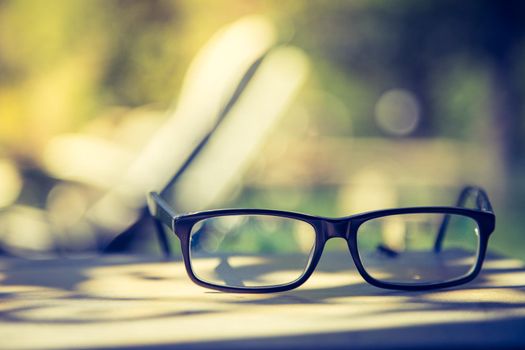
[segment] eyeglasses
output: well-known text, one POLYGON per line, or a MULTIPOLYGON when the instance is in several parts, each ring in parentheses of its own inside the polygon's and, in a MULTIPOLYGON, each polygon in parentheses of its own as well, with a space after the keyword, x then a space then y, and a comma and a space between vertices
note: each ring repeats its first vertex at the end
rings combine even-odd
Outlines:
POLYGON ((453 286, 465 283, 475 278, 481 270, 489 238, 495 227, 495 216, 486 192, 482 188, 469 186, 462 189, 455 207, 419 207, 388 209, 369 212, 342 218, 327 218, 285 211, 256 209, 225 209, 177 215, 157 193, 149 193, 148 204, 151 214, 156 220, 159 230, 164 223, 173 230, 180 240, 186 270, 192 280, 199 285, 217 290, 231 292, 264 293, 284 291, 298 287, 310 277, 320 259, 325 243, 332 238, 339 237, 346 240, 352 257, 358 271, 367 282, 378 287, 402 290, 427 290, 453 286), (475 209, 465 208, 468 199, 473 197, 475 209))

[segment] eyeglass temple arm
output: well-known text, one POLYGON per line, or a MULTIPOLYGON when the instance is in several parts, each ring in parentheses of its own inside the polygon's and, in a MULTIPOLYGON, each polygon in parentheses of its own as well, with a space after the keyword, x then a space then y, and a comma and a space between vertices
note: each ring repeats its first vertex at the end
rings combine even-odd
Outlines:
MULTIPOLYGON (((493 213, 492 206, 487 194, 483 188, 476 186, 467 186, 463 188, 458 197, 456 204, 457 207, 465 207, 466 203, 468 199, 471 195, 475 195, 476 201, 476 209, 488 212, 493 213)), ((442 246, 443 242, 448 226, 450 219, 450 215, 448 214, 444 216, 439 228, 436 238, 434 246, 434 250, 436 253, 441 251, 442 246)))
POLYGON ((147 201, 149 210, 152 217, 154 218, 157 234, 162 251, 165 257, 170 257, 172 254, 171 248, 168 242, 167 233, 163 225, 165 225, 171 228, 173 227, 173 222, 177 216, 175 212, 171 209, 170 205, 155 192, 150 192, 147 197, 147 201))

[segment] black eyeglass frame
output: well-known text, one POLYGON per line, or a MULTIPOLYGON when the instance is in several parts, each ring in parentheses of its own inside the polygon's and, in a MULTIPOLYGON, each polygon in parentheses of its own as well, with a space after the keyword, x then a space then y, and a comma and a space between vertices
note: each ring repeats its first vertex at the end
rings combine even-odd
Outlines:
POLYGON ((330 218, 287 211, 262 209, 224 209, 205 211, 179 215, 175 213, 168 203, 155 192, 151 192, 148 197, 148 206, 151 214, 155 220, 161 242, 165 253, 169 255, 169 249, 163 226, 167 224, 181 241, 181 249, 186 270, 191 280, 198 285, 219 291, 241 293, 269 293, 286 291, 299 287, 311 276, 319 261, 326 243, 329 239, 338 237, 346 240, 353 260, 359 273, 368 283, 381 288, 410 291, 431 290, 455 286, 466 283, 474 279, 480 273, 486 253, 489 238, 495 227, 495 215, 486 192, 481 187, 467 186, 461 192, 455 207, 443 206, 431 206, 398 208, 373 211, 340 218, 330 218), (316 236, 314 250, 303 274, 296 280, 287 284, 263 287, 232 287, 212 284, 198 278, 192 270, 190 258, 190 239, 192 227, 201 220, 222 216, 232 215, 263 215, 280 217, 298 220, 308 223, 314 228, 316 236), (431 284, 405 284, 384 282, 374 278, 367 272, 362 263, 357 248, 357 233, 360 226, 367 221, 383 217, 402 214, 420 214, 422 213, 445 214, 437 233, 434 249, 437 254, 440 250, 451 214, 461 215, 472 219, 477 223, 479 230, 479 247, 475 265, 465 276, 450 280, 431 284), (470 194, 476 194, 476 202, 477 210, 463 207, 470 194))

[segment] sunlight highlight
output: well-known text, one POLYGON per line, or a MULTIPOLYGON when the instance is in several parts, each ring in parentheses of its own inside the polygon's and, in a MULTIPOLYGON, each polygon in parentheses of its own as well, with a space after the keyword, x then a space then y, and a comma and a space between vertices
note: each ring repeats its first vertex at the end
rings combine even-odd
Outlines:
POLYGON ((265 59, 244 93, 227 118, 219 127, 203 153, 185 173, 174 187, 173 192, 177 194, 177 202, 182 208, 191 210, 210 207, 219 200, 239 182, 249 163, 255 156, 265 137, 275 125, 294 96, 306 78, 309 68, 308 59, 300 50, 293 48, 282 48, 272 51, 265 59))
POLYGON ((6 159, 0 159, 0 208, 9 206, 16 200, 19 195, 22 188, 22 178, 17 168, 14 163, 6 159))

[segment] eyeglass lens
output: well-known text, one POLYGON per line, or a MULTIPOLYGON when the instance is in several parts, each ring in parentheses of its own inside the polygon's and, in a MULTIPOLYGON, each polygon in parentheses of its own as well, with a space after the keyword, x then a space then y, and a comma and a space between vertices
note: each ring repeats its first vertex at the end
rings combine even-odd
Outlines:
POLYGON ((193 226, 190 236, 190 261, 193 273, 201 280, 215 285, 242 288, 252 288, 274 286, 292 283, 301 277, 307 268, 314 250, 316 237, 315 230, 312 226, 304 221, 282 217, 266 215, 232 215, 214 217, 200 221, 193 226))
POLYGON ((380 281, 395 284, 426 285, 459 279, 469 274, 476 264, 479 246, 479 229, 476 221, 469 217, 459 215, 429 213, 384 216, 364 222, 357 230, 357 248, 360 260, 367 273, 373 278, 380 281), (434 246, 440 226, 447 215, 448 221, 440 250, 434 250, 434 246))

